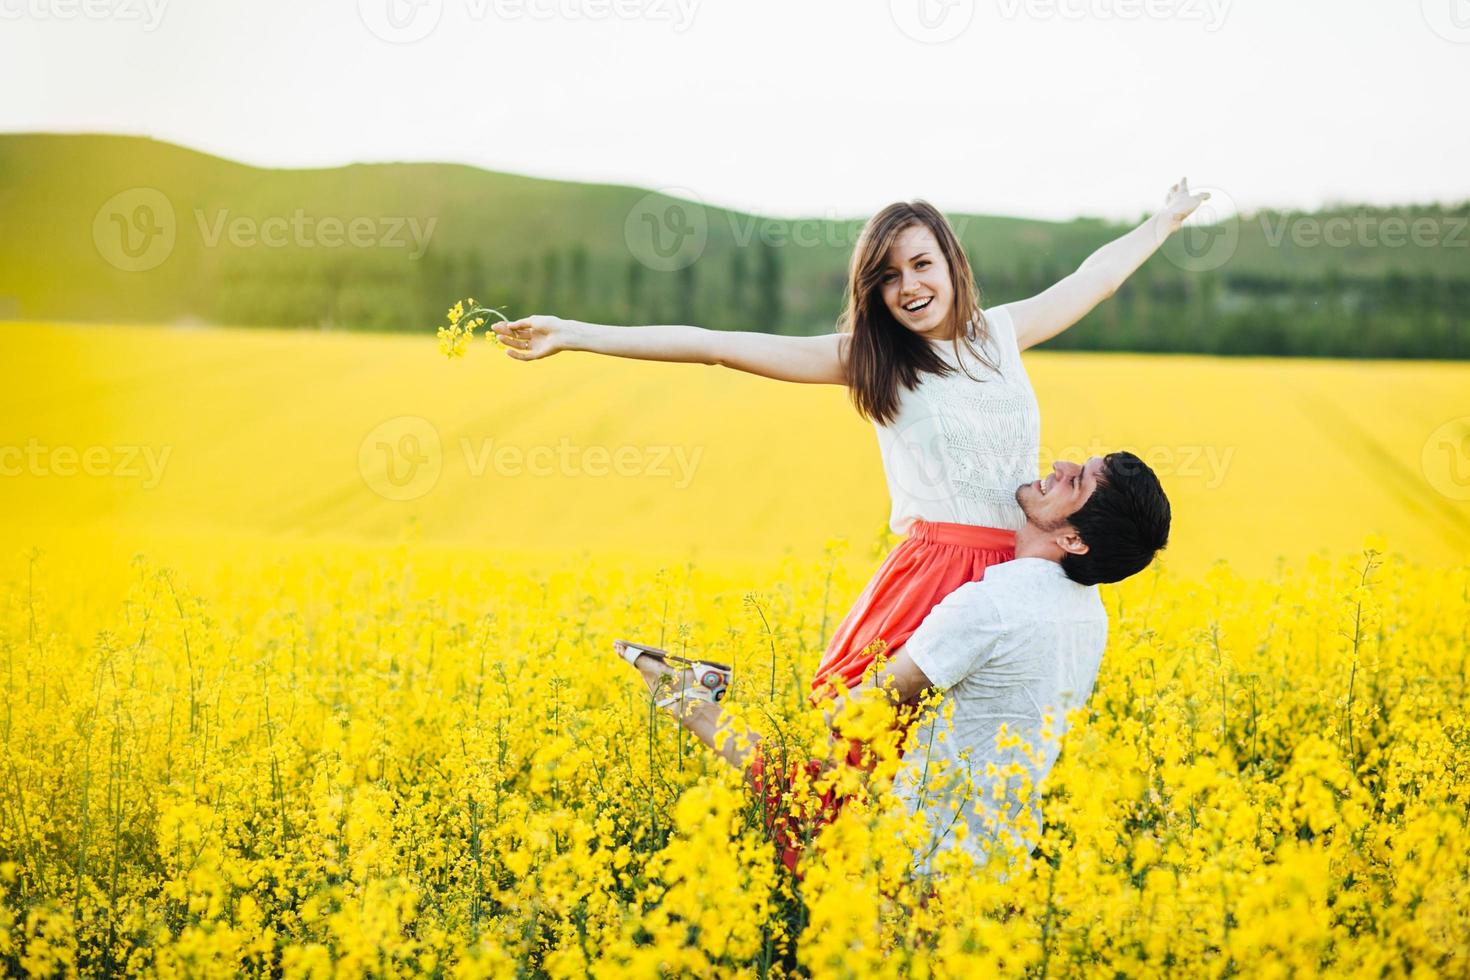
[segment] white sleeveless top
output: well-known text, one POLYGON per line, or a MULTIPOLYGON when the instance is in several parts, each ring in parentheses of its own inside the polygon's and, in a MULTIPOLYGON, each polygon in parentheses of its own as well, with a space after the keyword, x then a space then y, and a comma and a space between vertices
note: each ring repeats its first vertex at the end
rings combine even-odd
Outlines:
MULTIPOLYGON (((983 312, 991 334, 985 352, 1000 369, 999 376, 961 346, 961 355, 972 377, 957 369, 945 377, 925 373, 914 389, 899 388, 899 410, 891 426, 875 424, 892 506, 889 526, 894 533, 906 534, 916 519, 1018 530, 1025 522, 1014 495, 1018 487, 1037 478, 1040 447, 1039 406, 1024 368, 1010 313, 1002 306, 983 312)), ((928 340, 947 364, 956 365, 952 340, 928 340)))

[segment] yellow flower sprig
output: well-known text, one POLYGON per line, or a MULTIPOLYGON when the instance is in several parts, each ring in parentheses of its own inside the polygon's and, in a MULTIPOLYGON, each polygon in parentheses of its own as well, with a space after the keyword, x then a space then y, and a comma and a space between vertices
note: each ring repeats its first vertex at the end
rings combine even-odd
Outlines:
MULTIPOLYGON (((447 312, 448 326, 438 328, 437 335, 441 352, 451 359, 464 356, 476 329, 484 325, 491 314, 503 322, 509 322, 508 318, 500 311, 494 308, 479 306, 473 296, 454 304, 447 312)), ((496 342, 498 337, 492 331, 485 334, 486 340, 496 342)))

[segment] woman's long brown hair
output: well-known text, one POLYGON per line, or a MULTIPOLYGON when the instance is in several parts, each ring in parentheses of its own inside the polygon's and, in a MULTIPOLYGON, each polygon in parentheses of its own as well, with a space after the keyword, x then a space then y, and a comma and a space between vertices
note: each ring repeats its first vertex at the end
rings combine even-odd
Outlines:
POLYGON ((866 223, 856 242, 850 264, 846 303, 837 329, 851 334, 846 369, 850 397, 863 419, 891 425, 899 408, 899 386, 914 389, 925 372, 947 375, 953 370, 928 344, 927 340, 896 321, 881 297, 881 280, 891 248, 901 232, 916 224, 924 224, 933 234, 949 267, 953 296, 948 325, 953 328, 955 358, 964 370, 959 354, 960 341, 986 366, 999 370, 983 353, 990 332, 980 308, 980 294, 967 256, 947 219, 927 201, 916 200, 888 205, 866 223))

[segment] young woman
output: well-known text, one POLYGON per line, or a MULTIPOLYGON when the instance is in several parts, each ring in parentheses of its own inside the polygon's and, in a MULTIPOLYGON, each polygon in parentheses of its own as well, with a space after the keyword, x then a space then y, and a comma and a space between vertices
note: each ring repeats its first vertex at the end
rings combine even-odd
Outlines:
POLYGON ((1075 271, 1036 296, 984 310, 968 259, 947 219, 925 201, 890 204, 866 223, 851 256, 844 314, 835 333, 805 337, 713 330, 684 325, 608 326, 538 315, 494 326, 512 359, 532 361, 568 349, 641 359, 721 365, 777 380, 846 385, 858 413, 875 425, 892 504, 890 527, 906 537, 889 554, 831 638, 811 685, 814 705, 835 693, 834 678, 855 687, 880 649, 890 654, 903 645, 934 606, 961 584, 980 579, 988 566, 1013 558, 1014 533, 1024 522, 1014 496, 1016 486, 1035 479, 1039 461, 1039 410, 1019 353, 1064 331, 1114 292, 1209 195, 1191 193, 1184 178, 1168 192, 1163 208, 1130 232, 1096 250, 1075 271))

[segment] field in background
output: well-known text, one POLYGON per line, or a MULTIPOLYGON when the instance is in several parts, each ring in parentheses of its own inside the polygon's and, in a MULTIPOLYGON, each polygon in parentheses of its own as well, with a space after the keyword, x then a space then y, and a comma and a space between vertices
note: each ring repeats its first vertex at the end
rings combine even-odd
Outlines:
MULTIPOLYGON (((755 569, 787 555, 816 561, 830 542, 847 541, 839 561, 861 581, 886 547, 887 498, 874 434, 837 387, 787 385, 708 366, 650 364, 571 353, 522 364, 481 342, 463 362, 443 359, 431 337, 21 324, 0 324, 0 447, 8 447, 0 490, 0 524, 9 543, 81 548, 99 563, 135 553, 260 556, 313 541, 375 545, 408 539, 526 566, 608 553, 648 566, 693 560, 755 569)), ((1165 563, 1172 571, 1195 576, 1223 558, 1241 573, 1259 573, 1314 553, 1351 554, 1373 533, 1414 561, 1454 564, 1470 552, 1470 457, 1464 451, 1470 364, 1330 362, 1036 352, 1027 361, 1042 406, 1043 460, 1127 446, 1154 463, 1174 504, 1175 524, 1165 563)))
MULTIPOLYGON (((1106 589, 1110 642, 1095 689, 1046 784, 1038 857, 980 871, 960 859, 937 883, 912 876, 913 854, 944 837, 891 803, 892 743, 871 778, 843 773, 857 801, 811 841, 802 882, 787 873, 764 827, 767 806, 787 809, 799 836, 814 834, 796 810, 820 785, 765 803, 660 713, 609 645, 628 636, 734 664, 728 706, 794 758, 821 757, 832 743, 804 694, 826 639, 880 557, 887 504, 874 436, 837 389, 787 386, 710 367, 645 364, 575 355, 517 364, 482 343, 466 361, 445 362, 430 337, 0 324, 0 685, 0 971, 9 975, 408 976, 1464 975, 1470 931, 1463 895, 1470 875, 1469 573, 1464 412, 1470 365, 1251 361, 1042 353, 1030 358, 1050 456, 1130 445, 1157 463, 1176 507, 1168 568, 1106 589), (1371 532, 1410 560, 1361 550, 1371 532)), ((871 734, 882 721, 866 713, 846 731, 871 734)))

